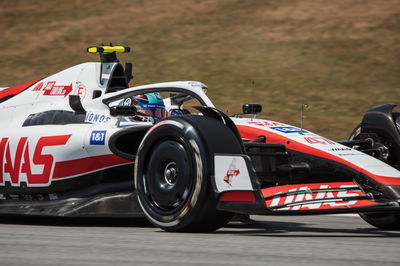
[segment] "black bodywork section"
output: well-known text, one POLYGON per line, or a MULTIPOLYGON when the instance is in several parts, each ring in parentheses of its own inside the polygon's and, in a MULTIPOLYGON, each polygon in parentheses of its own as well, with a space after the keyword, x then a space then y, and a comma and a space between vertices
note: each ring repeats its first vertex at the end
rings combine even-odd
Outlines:
POLYGON ((392 112, 393 108, 398 105, 392 104, 385 104, 383 105, 377 106, 370 109, 366 112, 362 120, 361 125, 361 133, 375 133, 384 137, 391 139, 396 148, 400 150, 400 134, 399 136, 400 128, 400 113, 392 112))
MULTIPOLYGON (((389 153, 389 157, 383 161, 396 168, 399 169, 400 151, 400 113, 391 111, 398 105, 392 104, 386 104, 382 105, 376 106, 367 111, 364 116, 360 125, 360 134, 359 136, 360 140, 372 139, 372 142, 384 145, 387 147, 389 153)), ((394 199, 400 199, 400 187, 398 186, 383 185, 367 178, 363 180, 359 180, 359 182, 376 190, 380 191, 394 199)), ((372 149, 372 155, 379 158, 379 153, 374 153, 374 143, 371 148, 370 150, 367 146, 366 150, 362 148, 359 150, 368 152, 372 149)))
POLYGON ((138 126, 126 128, 119 131, 113 134, 110 138, 109 143, 109 147, 112 152, 117 155, 123 158, 130 160, 134 160, 136 156, 138 148, 143 138, 146 133, 151 127, 150 125, 145 125, 143 126, 138 126))
POLYGON ((58 216, 95 216, 142 217, 142 213, 138 204, 134 188, 133 177, 133 164, 107 169, 70 179, 53 181, 49 187, 28 187, 22 182, 20 187, 13 187, 7 182, 4 187, 0 187, 0 197, 1 201, 0 205, 1 213, 58 216))
POLYGON ((56 125, 77 124, 84 123, 85 119, 85 114, 77 114, 71 111, 61 110, 51 110, 42 112, 39 113, 31 114, 27 117, 22 126, 24 127, 40 125, 56 125))
POLYGON ((278 185, 301 184, 332 182, 351 182, 359 173, 351 168, 331 160, 315 156, 309 154, 286 149, 285 145, 281 144, 270 144, 249 142, 244 144, 246 150, 246 154, 250 156, 258 179, 261 181, 261 188, 273 187, 278 185))

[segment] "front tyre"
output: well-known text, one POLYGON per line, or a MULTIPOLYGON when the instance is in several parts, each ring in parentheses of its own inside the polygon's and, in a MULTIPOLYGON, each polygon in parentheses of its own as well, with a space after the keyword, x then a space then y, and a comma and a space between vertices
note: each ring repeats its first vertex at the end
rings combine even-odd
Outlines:
MULTIPOLYGON (((392 213, 359 213, 359 216, 365 221, 375 227, 385 230, 400 230, 400 214, 392 213)), ((382 149, 382 152, 376 157, 382 161, 398 169, 400 164, 399 160, 400 152, 394 148, 393 142, 390 138, 381 136, 380 134, 376 134, 376 139, 374 144, 382 149)), ((350 136, 350 140, 362 139, 361 129, 361 125, 358 125, 353 131, 350 136)))
POLYGON ((392 213, 359 213, 360 217, 368 223, 380 229, 387 230, 400 230, 400 214, 392 213))
POLYGON ((167 231, 200 232, 206 232, 215 230, 227 223, 233 217, 231 213, 216 210, 217 201, 210 178, 213 172, 214 154, 219 153, 241 154, 240 144, 230 129, 215 119, 206 117, 186 115, 187 116, 176 116, 163 120, 150 129, 142 141, 137 154, 135 168, 135 181, 139 202, 145 214, 154 225, 167 231))

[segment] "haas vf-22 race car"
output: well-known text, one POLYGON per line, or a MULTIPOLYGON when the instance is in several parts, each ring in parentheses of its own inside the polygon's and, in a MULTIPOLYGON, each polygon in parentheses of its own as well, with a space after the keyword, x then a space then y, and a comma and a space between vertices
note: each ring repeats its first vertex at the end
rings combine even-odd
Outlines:
POLYGON ((77 65, 47 77, 0 90, 0 214, 5 215, 30 215, 80 217, 146 217, 156 226, 168 231, 182 231, 201 232, 215 230, 229 221, 234 213, 266 215, 289 215, 343 213, 361 213, 366 220, 381 228, 399 228, 400 172, 382 159, 387 151, 370 137, 358 135, 351 140, 338 143, 301 128, 274 121, 256 119, 254 115, 261 111, 261 106, 256 104, 243 104, 243 113, 230 117, 217 109, 206 95, 207 88, 203 83, 191 81, 168 82, 132 87, 128 85, 132 77, 132 66, 129 62, 123 67, 117 59, 116 52, 128 52, 128 47, 116 46, 88 47, 89 52, 100 54, 101 61, 77 65))

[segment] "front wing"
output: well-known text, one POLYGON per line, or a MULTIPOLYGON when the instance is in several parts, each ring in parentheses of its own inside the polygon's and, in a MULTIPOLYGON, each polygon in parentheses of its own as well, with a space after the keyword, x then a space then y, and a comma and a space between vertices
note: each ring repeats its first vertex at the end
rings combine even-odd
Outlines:
POLYGON ((261 188, 249 156, 245 155, 235 155, 217 154, 214 158, 215 166, 213 180, 213 184, 219 200, 217 208, 221 210, 251 214, 268 215, 316 214, 339 213, 378 212, 400 212, 400 204, 399 200, 377 197, 373 193, 367 192, 356 182, 334 182, 301 184, 279 185, 273 187, 261 188))

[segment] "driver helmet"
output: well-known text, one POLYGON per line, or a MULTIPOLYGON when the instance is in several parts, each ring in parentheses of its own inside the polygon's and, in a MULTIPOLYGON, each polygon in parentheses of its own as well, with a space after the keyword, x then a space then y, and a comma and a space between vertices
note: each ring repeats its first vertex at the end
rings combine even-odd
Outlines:
POLYGON ((148 93, 140 95, 136 95, 125 99, 123 105, 135 105, 139 108, 137 108, 138 115, 149 116, 157 121, 165 117, 166 117, 166 111, 164 103, 160 93, 157 92, 153 93, 148 93))

